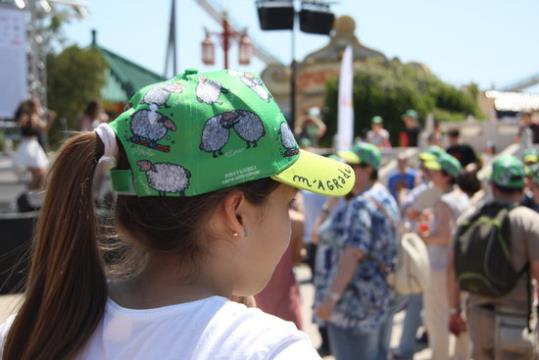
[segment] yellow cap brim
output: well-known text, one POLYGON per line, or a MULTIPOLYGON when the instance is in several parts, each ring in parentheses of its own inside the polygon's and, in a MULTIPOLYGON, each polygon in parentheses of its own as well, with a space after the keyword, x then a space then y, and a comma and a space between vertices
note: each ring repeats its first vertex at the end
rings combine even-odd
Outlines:
POLYGON ((429 169, 430 170, 442 170, 442 167, 440 163, 436 161, 428 160, 424 163, 425 168, 429 169))
POLYGON ((344 160, 347 164, 353 164, 353 165, 362 163, 361 162, 361 160, 357 154, 352 151, 348 150, 344 151, 338 151, 337 156, 344 160))
POLYGON ((277 181, 289 185, 296 188, 328 196, 343 196, 349 193, 353 188, 355 181, 355 174, 352 168, 347 164, 306 151, 300 150, 299 158, 289 167, 280 173, 271 177, 277 181))
POLYGON ((423 152, 419 154, 419 159, 423 161, 431 161, 436 159, 436 156, 430 153, 427 152, 423 152))
POLYGON ((539 161, 539 157, 536 155, 527 155, 529 156, 525 156, 524 159, 523 159, 526 164, 534 164, 538 162, 539 161))

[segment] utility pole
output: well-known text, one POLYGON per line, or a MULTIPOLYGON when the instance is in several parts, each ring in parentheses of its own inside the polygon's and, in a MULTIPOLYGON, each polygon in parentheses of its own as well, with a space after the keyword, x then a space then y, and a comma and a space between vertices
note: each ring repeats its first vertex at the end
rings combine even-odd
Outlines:
POLYGON ((164 76, 167 77, 168 75, 168 67, 172 56, 172 69, 173 75, 177 75, 177 54, 176 31, 176 0, 171 0, 171 9, 169 25, 169 31, 168 40, 165 59, 165 63, 164 76))

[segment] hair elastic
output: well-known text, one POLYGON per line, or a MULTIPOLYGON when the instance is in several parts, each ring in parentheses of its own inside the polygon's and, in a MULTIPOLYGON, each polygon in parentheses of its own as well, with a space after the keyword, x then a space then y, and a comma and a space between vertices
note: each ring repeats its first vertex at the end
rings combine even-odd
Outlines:
POLYGON ((115 133, 111 126, 106 123, 102 123, 94 130, 104 144, 104 152, 103 156, 108 157, 115 157, 118 152, 118 147, 115 133))

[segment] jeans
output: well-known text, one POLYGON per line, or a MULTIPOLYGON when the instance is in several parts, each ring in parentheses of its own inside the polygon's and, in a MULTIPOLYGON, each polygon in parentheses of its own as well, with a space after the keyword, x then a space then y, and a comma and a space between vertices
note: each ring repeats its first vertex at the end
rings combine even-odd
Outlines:
MULTIPOLYGON (((331 351, 336 360, 354 360, 358 359, 367 360, 383 360, 387 359, 389 346, 389 336, 391 334, 386 331, 389 327, 384 323, 376 330, 365 332, 352 329, 345 329, 328 323, 328 333, 330 341, 330 345, 331 351)), ((391 317, 389 316, 387 322, 391 317)))
POLYGON ((422 325, 421 312, 423 304, 422 293, 416 294, 402 295, 396 298, 397 307, 396 311, 400 311, 404 306, 406 310, 402 333, 399 344, 394 353, 400 357, 412 358, 416 350, 416 337, 418 328, 422 325))

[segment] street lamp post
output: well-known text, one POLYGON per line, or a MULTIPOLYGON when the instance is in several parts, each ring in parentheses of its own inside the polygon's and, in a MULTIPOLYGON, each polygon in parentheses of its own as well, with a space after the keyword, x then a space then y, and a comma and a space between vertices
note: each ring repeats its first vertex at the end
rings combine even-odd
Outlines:
POLYGON ((239 32, 233 30, 230 25, 228 19, 226 11, 222 17, 222 32, 211 32, 205 28, 205 37, 201 44, 202 58, 203 63, 207 65, 213 65, 215 62, 215 46, 211 38, 213 34, 220 39, 224 54, 224 68, 229 69, 229 52, 232 41, 238 41, 239 53, 239 63, 242 65, 248 65, 250 62, 252 51, 252 44, 247 34, 247 31, 239 32))
POLYGON ((300 12, 295 11, 294 0, 257 0, 256 3, 261 30, 291 30, 291 64, 290 87, 290 110, 289 123, 292 129, 295 125, 296 103, 296 68, 297 66, 295 58, 295 17, 299 15, 300 30, 303 32, 316 34, 329 35, 332 28, 335 16, 330 10, 329 2, 321 0, 302 0, 300 12))

